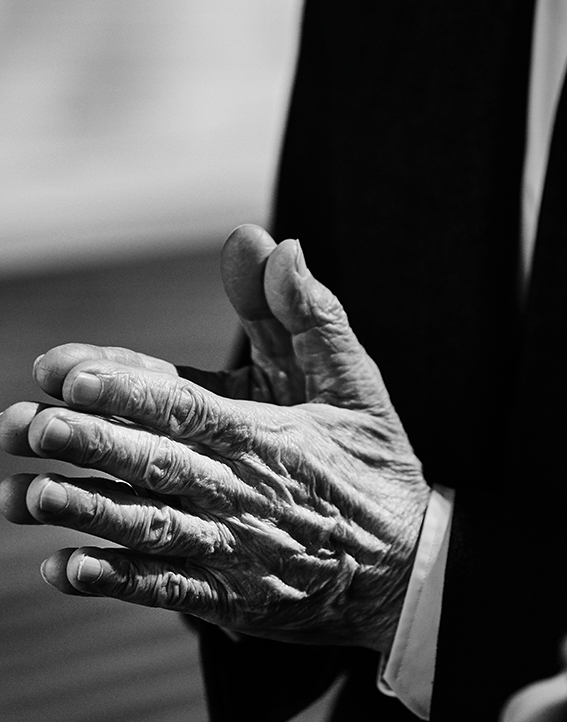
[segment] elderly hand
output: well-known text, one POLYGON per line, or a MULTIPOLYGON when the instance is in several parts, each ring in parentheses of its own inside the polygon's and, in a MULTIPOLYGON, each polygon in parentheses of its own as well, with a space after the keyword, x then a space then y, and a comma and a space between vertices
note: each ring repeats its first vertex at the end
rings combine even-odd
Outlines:
POLYGON ((0 444, 9 453, 54 458, 107 473, 144 491, 137 495, 123 484, 96 478, 78 480, 52 475, 17 475, 2 482, 0 504, 10 520, 60 525, 87 532, 124 547, 63 550, 43 564, 44 578, 64 592, 114 597, 126 601, 190 613, 234 631, 291 642, 359 645, 381 650, 390 646, 402 603, 428 494, 420 467, 391 403, 377 368, 356 339, 336 298, 307 271, 298 243, 290 239, 277 246, 264 230, 249 226, 235 230, 223 250, 222 267, 226 290, 251 340, 253 364, 249 369, 215 375, 190 369, 182 379, 170 364, 125 350, 72 344, 52 349, 37 361, 33 372, 40 387, 68 407, 21 403, 9 408, 0 419, 0 444))

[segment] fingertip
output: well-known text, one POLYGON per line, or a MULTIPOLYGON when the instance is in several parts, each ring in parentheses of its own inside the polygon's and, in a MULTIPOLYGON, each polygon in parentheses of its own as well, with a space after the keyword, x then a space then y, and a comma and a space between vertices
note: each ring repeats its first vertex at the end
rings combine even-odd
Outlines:
POLYGON ((40 572, 42 577, 45 582, 63 591, 62 587, 71 586, 68 581, 66 574, 67 564, 69 559, 76 549, 72 548, 66 548, 58 551, 43 562, 40 568, 40 572))
POLYGON ((0 482, 0 511, 5 517, 9 521, 16 524, 31 525, 36 525, 40 523, 30 512, 27 505, 27 493, 30 486, 36 475, 23 473, 10 476, 0 482))
POLYGON ((307 267, 301 246, 298 240, 288 239, 281 242, 267 260, 264 281, 264 285, 267 302, 274 316, 293 334, 299 333, 312 326, 312 301, 311 297, 315 288, 325 289, 314 280, 307 267))
POLYGON ((50 473, 48 474, 41 474, 33 478, 27 489, 26 498, 26 505, 29 512, 39 523, 53 524, 55 517, 69 507, 69 495, 66 488, 61 482, 66 482, 65 478, 57 474, 50 473))
POLYGON ((19 402, 6 409, 0 417, 0 448, 9 454, 21 456, 35 456, 28 439, 28 431, 30 425, 39 412, 48 407, 44 404, 40 404, 31 402, 19 402))
POLYGON ((249 224, 238 227, 230 235, 225 243, 221 253, 221 273, 228 298, 240 317, 247 320, 255 320, 271 316, 270 310, 265 299, 263 279, 266 261, 276 247, 276 243, 267 232, 259 226, 249 224))
POLYGON ((280 276, 284 278, 292 274, 305 278, 311 275, 307 267, 302 248, 299 240, 290 238, 279 243, 267 261, 266 274, 271 277, 280 276))
POLYGON ((99 554, 101 550, 95 547, 84 547, 76 549, 68 559, 66 567, 66 577, 74 589, 84 593, 88 593, 95 594, 97 585, 104 582, 112 570, 108 561, 100 558, 99 554))
POLYGON ((311 274, 307 266, 304 255, 302 247, 300 242, 297 238, 295 241, 296 245, 296 251, 295 264, 297 273, 303 278, 308 278, 311 274))
POLYGON ((260 226, 252 224, 244 224, 236 228, 230 233, 221 250, 221 271, 225 268, 227 262, 237 269, 264 263, 269 255, 278 246, 268 232, 260 226))
POLYGON ((74 548, 65 548, 60 550, 43 562, 40 569, 41 576, 45 582, 64 594, 76 596, 93 596, 76 588, 69 580, 67 572, 69 561, 73 555, 77 550, 74 548))
POLYGON ((271 252, 277 244, 270 235, 262 226, 255 224, 242 224, 234 229, 229 235, 223 247, 223 251, 233 246, 246 247, 262 248, 271 252))
POLYGON ((40 354, 35 360, 33 364, 32 371, 32 375, 34 379, 36 379, 36 375, 40 366, 41 363, 45 355, 46 354, 40 354))
POLYGON ((68 343, 53 348, 37 359, 34 365, 34 377, 39 386, 48 394, 57 398, 62 399, 64 395, 64 386, 67 376, 72 370, 82 367, 88 367, 97 368, 97 364, 119 364, 123 366, 146 369, 177 377, 176 367, 170 362, 142 353, 119 347, 103 347, 90 344, 74 343, 68 343))
POLYGON ((338 299, 329 288, 315 278, 307 266, 300 241, 296 239, 288 239, 281 242, 268 259, 264 279, 266 297, 273 314, 285 327, 290 332, 295 335, 309 330, 315 326, 322 326, 344 321, 345 315, 344 310, 338 299))
POLYGON ((33 377, 36 382, 44 392, 55 398, 62 399, 62 387, 68 369, 75 365, 86 357, 86 352, 82 344, 68 343, 53 348, 38 357, 35 361, 33 367, 33 377))
POLYGON ((36 415, 29 427, 28 432, 28 442, 31 449, 36 456, 43 458, 55 457, 65 451, 70 444, 73 437, 73 431, 72 426, 68 421, 69 417, 62 414, 60 409, 54 408, 48 408, 42 413, 36 415))

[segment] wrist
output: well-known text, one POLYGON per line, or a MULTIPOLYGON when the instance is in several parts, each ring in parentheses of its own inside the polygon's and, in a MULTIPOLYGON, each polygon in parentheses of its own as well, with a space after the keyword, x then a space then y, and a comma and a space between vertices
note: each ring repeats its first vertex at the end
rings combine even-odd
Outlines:
POLYGON ((404 511, 403 519, 399 519, 398 530, 392 534, 393 540, 388 551, 378 564, 367 566, 360 570, 360 587, 363 591, 367 615, 364 619, 360 645, 367 647, 386 655, 390 652, 398 627, 413 570, 431 490, 424 483, 422 493, 414 494, 412 509, 400 504, 404 511))

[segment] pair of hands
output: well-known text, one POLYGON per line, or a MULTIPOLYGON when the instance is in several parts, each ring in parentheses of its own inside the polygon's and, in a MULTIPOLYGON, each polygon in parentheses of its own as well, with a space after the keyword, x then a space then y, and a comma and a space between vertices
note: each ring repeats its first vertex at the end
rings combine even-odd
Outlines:
POLYGON ((358 645, 380 650, 389 649, 401 607, 428 495, 420 465, 392 406, 377 367, 359 344, 337 299, 308 272, 298 241, 286 240, 277 246, 264 230, 248 225, 234 231, 223 248, 221 265, 225 289, 252 344, 252 366, 232 372, 210 373, 193 369, 178 369, 166 362, 123 349, 70 344, 52 349, 34 363, 34 378, 42 389, 66 407, 24 402, 9 407, 0 418, 0 446, 9 453, 58 459, 111 475, 122 481, 103 478, 68 479, 61 476, 16 474, 0 483, 0 509, 13 522, 54 524, 86 532, 121 546, 110 548, 89 547, 61 550, 42 564, 43 578, 64 593, 103 596, 190 613, 231 630, 289 642, 358 645))

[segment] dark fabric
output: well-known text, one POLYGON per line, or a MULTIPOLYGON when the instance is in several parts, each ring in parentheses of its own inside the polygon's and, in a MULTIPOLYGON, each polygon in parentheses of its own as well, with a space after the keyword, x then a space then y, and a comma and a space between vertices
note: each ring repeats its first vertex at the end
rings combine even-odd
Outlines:
MULTIPOLYGON (((309 266, 340 298, 361 341, 378 364, 429 481, 459 487, 445 589, 434 695, 433 721, 495 720, 503 700, 522 684, 555 671, 557 644, 565 627, 566 595, 557 579, 565 556, 565 473, 561 461, 566 428, 565 349, 567 223, 560 192, 546 186, 529 303, 521 314, 517 288, 521 174, 523 161, 533 0, 391 0, 371 1, 307 0, 299 62, 282 159, 274 231, 276 238, 299 237, 309 266)), ((375 691, 376 655, 366 650, 311 649, 313 696, 334 676, 323 661, 331 659, 348 676, 332 721, 411 718, 396 700, 386 700, 375 691)), ((558 177, 567 165, 565 147, 554 146, 549 177, 565 191, 567 179, 558 177)), ((281 682, 290 696, 304 694, 303 678, 292 673, 281 682)), ((207 676, 218 679, 223 657, 204 667, 207 676)), ((289 647, 289 663, 299 663, 302 647, 289 647)), ((267 665, 272 664, 268 645, 258 644, 267 665)), ((272 692, 258 697, 269 710, 272 692)), ((229 681, 223 693, 237 699, 229 681)))
POLYGON ((236 644, 221 630, 204 622, 198 622, 202 660, 209 711, 211 719, 230 722, 284 722, 299 712, 324 693, 336 677, 344 662, 335 650, 326 650, 324 654, 316 647, 294 645, 242 636, 242 641, 236 644))
POLYGON ((302 52, 282 162, 275 236, 300 238, 310 267, 339 296, 362 343, 378 362, 394 402, 429 478, 449 485, 474 483, 476 474, 467 467, 456 480, 454 471, 470 453, 470 442, 478 435, 480 418, 484 435, 500 427, 512 394, 517 324, 517 270, 520 183, 525 135, 525 116, 532 10, 530 3, 487 0, 415 2, 307 2, 302 52), (483 413, 489 403, 493 414, 483 413))
POLYGON ((452 545, 440 643, 436 712, 452 708, 465 693, 466 681, 452 685, 448 695, 440 681, 451 676, 451 664, 460 650, 477 643, 478 629, 470 625, 457 635, 460 613, 455 609, 466 597, 476 610, 476 622, 483 630, 482 638, 490 643, 486 648, 491 674, 483 674, 484 699, 502 699, 508 691, 558 671, 558 644, 567 629, 565 584, 560 580, 566 551, 564 528, 567 503, 567 477, 563 462, 566 433, 567 387, 565 373, 567 366, 567 220, 565 200, 567 189, 567 90, 564 85, 557 115, 539 221, 529 294, 522 330, 522 342, 518 362, 518 379, 512 419, 503 446, 501 473, 504 481, 495 489, 490 510, 483 509, 472 490, 458 500, 455 538, 452 545))
POLYGON ((319 698, 341 674, 347 681, 332 714, 332 722, 356 719, 356 722, 373 722, 378 719, 387 722, 410 722, 416 718, 394 698, 383 696, 376 688, 378 658, 369 650, 294 645, 258 639, 242 635, 240 643, 235 644, 222 630, 199 620, 190 620, 189 625, 199 632, 202 664, 210 718, 227 722, 284 722, 297 714, 319 698))

